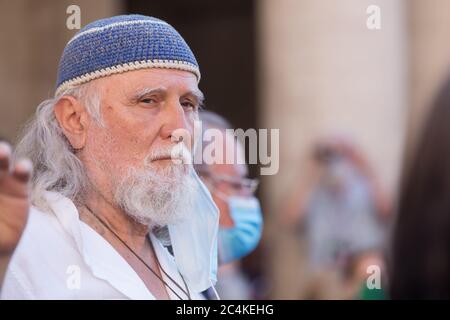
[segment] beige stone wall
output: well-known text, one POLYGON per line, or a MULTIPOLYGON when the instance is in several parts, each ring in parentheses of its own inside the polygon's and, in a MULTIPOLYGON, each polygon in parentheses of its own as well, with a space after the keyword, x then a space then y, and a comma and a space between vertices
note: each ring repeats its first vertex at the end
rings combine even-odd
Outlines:
POLYGON ((426 116, 432 102, 434 96, 444 80, 449 76, 450 66, 450 43, 449 39, 450 21, 450 1, 442 0, 431 0, 427 1, 413 0, 409 2, 408 13, 409 44, 410 64, 410 106, 411 110, 409 120, 409 131, 410 145, 414 143, 415 138, 421 127, 422 121, 426 116))
POLYGON ((361 147, 375 167, 383 186, 390 191, 396 190, 407 116, 407 71, 405 7, 405 1, 377 0, 350 0, 336 1, 314 0, 265 0, 260 2, 259 20, 260 34, 260 66, 262 74, 260 92, 262 127, 280 128, 281 146, 280 174, 265 179, 264 198, 269 209, 266 238, 272 257, 269 271, 275 283, 274 298, 295 298, 303 266, 297 241, 292 235, 281 231, 269 218, 282 214, 276 211, 283 195, 294 182, 297 172, 305 169, 300 160, 303 154, 309 151, 311 141, 324 134, 338 132, 351 136, 361 147), (368 30, 366 26, 366 8, 372 4, 380 5, 382 11, 381 30, 368 30))
POLYGON ((447 38, 450 27, 450 2, 445 0, 424 1, 420 0, 374 0, 370 1, 356 0, 328 1, 324 0, 264 0, 259 2, 259 21, 260 78, 261 126, 281 128, 281 162, 279 175, 264 179, 264 197, 269 216, 265 237, 271 257, 267 265, 268 274, 274 282, 274 297, 298 298, 299 287, 303 285, 302 276, 303 260, 298 242, 294 235, 281 231, 271 218, 283 213, 276 211, 283 195, 292 183, 295 176, 293 172, 303 169, 300 159, 307 150, 312 139, 324 133, 342 131, 351 135, 367 154, 387 191, 394 197, 401 170, 404 148, 413 146, 436 92, 450 71, 450 43, 447 38), (382 28, 378 31, 371 31, 366 28, 366 7, 372 4, 379 5, 382 13, 382 28))
POLYGON ((20 0, 14 1, 0 0, 0 135, 12 141, 15 140, 21 126, 30 116, 41 101, 53 95, 59 58, 66 43, 77 30, 67 30, 66 23, 67 16, 66 9, 71 4, 79 5, 81 10, 81 22, 82 26, 94 20, 112 15, 121 12, 121 2, 117 0, 98 0, 94 1, 84 0, 69 1, 41 0, 37 1, 29 0, 20 0))

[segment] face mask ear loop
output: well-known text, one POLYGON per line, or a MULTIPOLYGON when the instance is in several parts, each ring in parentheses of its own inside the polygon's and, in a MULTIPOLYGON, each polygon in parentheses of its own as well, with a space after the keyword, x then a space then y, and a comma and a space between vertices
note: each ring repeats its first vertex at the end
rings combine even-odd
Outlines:
POLYGON ((221 300, 221 299, 219 295, 211 281, 210 279, 210 281, 211 287, 213 291, 216 298, 216 300, 221 300))

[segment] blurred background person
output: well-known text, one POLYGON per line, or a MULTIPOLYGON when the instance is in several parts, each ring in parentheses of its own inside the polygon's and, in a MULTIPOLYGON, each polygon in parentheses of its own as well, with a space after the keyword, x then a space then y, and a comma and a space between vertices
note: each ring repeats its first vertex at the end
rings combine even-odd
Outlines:
POLYGON ((306 181, 300 178, 285 206, 279 211, 286 215, 285 224, 293 226, 300 226, 304 233, 307 249, 307 265, 312 278, 306 298, 359 298, 359 292, 366 282, 368 266, 375 265, 384 270, 383 255, 385 232, 383 224, 389 214, 388 202, 363 154, 347 139, 336 136, 320 140, 313 149, 306 181))
POLYGON ((203 157, 208 157, 207 148, 216 147, 214 157, 220 160, 215 163, 211 163, 202 158, 202 164, 196 164, 195 168, 209 190, 220 212, 219 245, 219 265, 217 290, 221 299, 252 299, 255 295, 253 289, 245 274, 241 269, 240 260, 254 250, 260 241, 263 224, 263 218, 259 201, 254 195, 258 184, 258 180, 248 178, 248 169, 245 163, 245 154, 243 146, 233 133, 225 131, 233 129, 231 125, 225 118, 213 112, 202 110, 199 114, 203 131, 202 138, 205 138, 204 132, 209 131, 216 137, 210 141, 202 141, 202 147, 196 151, 202 152, 203 157), (233 162, 226 161, 227 155, 233 162), (220 141, 214 140, 219 137, 220 141))
POLYGON ((450 78, 444 85, 433 104, 432 110, 424 127, 422 135, 411 157, 406 163, 404 177, 399 199, 398 210, 393 236, 392 250, 390 254, 391 260, 389 264, 390 276, 390 296, 394 299, 450 299, 450 78))

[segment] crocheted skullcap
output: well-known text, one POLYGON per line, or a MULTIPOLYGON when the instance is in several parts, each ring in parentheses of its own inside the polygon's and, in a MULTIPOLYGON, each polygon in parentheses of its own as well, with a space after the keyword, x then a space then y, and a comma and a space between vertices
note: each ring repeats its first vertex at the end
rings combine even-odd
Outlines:
POLYGON ((200 81, 200 73, 198 64, 192 51, 178 32, 170 25, 164 21, 156 18, 140 15, 121 15, 96 21, 85 26, 68 42, 64 50, 59 64, 56 88, 56 94, 73 87, 101 77, 133 70, 148 68, 165 68, 182 70, 191 72, 196 75, 198 81, 200 81))

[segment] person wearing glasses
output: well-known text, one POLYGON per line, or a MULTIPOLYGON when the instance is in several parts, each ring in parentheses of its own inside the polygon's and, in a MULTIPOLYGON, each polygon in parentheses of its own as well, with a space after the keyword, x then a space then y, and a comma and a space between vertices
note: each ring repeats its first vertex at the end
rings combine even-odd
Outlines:
MULTIPOLYGON (((204 161, 200 164, 195 165, 195 169, 209 190, 220 212, 219 222, 218 251, 220 265, 217 288, 222 299, 243 299, 250 298, 251 293, 244 277, 240 271, 238 261, 253 251, 257 246, 261 238, 263 223, 262 211, 259 201, 254 195, 259 183, 257 179, 247 179, 248 169, 245 160, 245 155, 243 147, 236 137, 225 130, 233 128, 228 121, 219 115, 210 111, 201 110, 198 115, 202 123, 203 132, 210 130, 220 130, 223 138, 223 150, 215 150, 220 154, 216 159, 226 159, 227 153, 235 151, 233 164, 223 160, 208 164, 204 161)), ((213 142, 202 142, 203 151, 213 142)))

